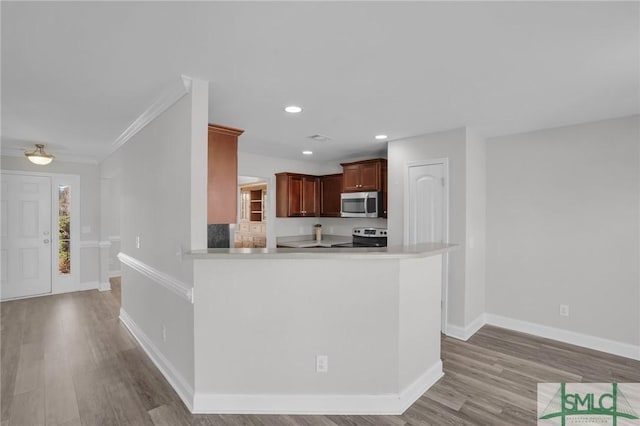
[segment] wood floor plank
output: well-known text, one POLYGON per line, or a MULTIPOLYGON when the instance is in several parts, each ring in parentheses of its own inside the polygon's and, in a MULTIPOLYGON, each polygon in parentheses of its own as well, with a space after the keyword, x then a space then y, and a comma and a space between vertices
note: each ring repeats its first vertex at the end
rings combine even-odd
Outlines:
POLYGON ((80 419, 75 391, 71 377, 68 376, 59 380, 51 381, 45 385, 45 420, 47 426, 57 426, 65 424, 77 419, 80 419))
POLYGON ((188 421, 184 418, 182 413, 175 408, 174 406, 170 405, 163 405, 153 409, 148 412, 154 426, 190 426, 188 421))
POLYGON ((81 373, 73 376, 73 382, 77 400, 78 409, 82 425, 118 425, 116 414, 110 401, 108 392, 106 391, 105 384, 108 380, 104 371, 100 369, 96 369, 89 372, 81 373))
POLYGON ((45 425, 44 410, 44 392, 43 388, 38 388, 27 392, 14 395, 10 410, 11 414, 9 420, 9 426, 38 426, 45 425))
POLYGON ((44 387, 44 359, 30 359, 21 357, 19 362, 15 381, 14 394, 18 394, 44 387))
POLYGON ((130 425, 155 426, 434 426, 450 425, 483 426, 536 425, 536 392, 538 382, 640 382, 640 362, 492 326, 485 326, 466 342, 447 337, 441 339, 442 356, 445 375, 401 416, 356 416, 250 415, 192 415, 153 363, 118 319, 120 302, 120 284, 118 279, 112 281, 112 292, 91 291, 5 302, 0 305, 1 334, 0 361, 1 411, 0 426, 34 426, 42 424, 62 426, 130 425))
POLYGON ((153 426, 153 422, 147 411, 143 407, 137 395, 130 385, 123 381, 119 380, 114 383, 107 383, 105 386, 109 400, 114 410, 118 424, 124 426, 153 426))

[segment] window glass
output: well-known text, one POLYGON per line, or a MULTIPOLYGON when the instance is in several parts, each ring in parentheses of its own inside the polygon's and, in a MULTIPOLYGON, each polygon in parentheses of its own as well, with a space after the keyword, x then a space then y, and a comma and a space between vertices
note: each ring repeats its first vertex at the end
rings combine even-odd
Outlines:
POLYGON ((59 194, 58 230, 59 248, 58 269, 60 274, 71 274, 70 244, 70 222, 71 218, 70 189, 69 185, 58 185, 59 194))

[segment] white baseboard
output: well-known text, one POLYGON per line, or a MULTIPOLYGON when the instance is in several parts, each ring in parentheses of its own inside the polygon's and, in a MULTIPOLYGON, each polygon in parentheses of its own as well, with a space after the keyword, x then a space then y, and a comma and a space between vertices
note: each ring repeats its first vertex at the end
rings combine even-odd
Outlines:
POLYGON ((442 363, 439 361, 431 367, 413 383, 399 394, 361 395, 312 395, 290 394, 214 394, 196 393, 194 397, 193 414, 271 414, 340 415, 400 415, 419 398, 429 388, 443 376, 442 363))
POLYGON ((398 414, 402 414, 432 386, 441 378, 444 376, 442 361, 439 360, 427 370, 415 381, 400 393, 400 399, 401 409, 398 414))
POLYGON ((100 283, 98 289, 100 291, 109 291, 111 290, 111 286, 109 281, 108 281, 100 283))
POLYGON ((188 383, 185 378, 181 375, 171 363, 160 351, 151 340, 137 325, 126 312, 121 308, 119 317, 122 322, 128 329, 146 353, 177 393, 190 411, 193 411, 193 402, 194 390, 188 383))
POLYGON ((108 276, 109 278, 120 277, 121 275, 121 270, 113 270, 108 272, 108 276))
POLYGON ((492 314, 485 314, 487 324, 512 330, 526 333, 538 336, 608 353, 636 360, 640 360, 640 346, 633 345, 575 332, 510 318, 492 314))
POLYGON ((467 341, 471 337, 486 324, 486 318, 484 313, 480 315, 468 325, 464 327, 459 326, 451 324, 447 324, 446 331, 446 335, 460 340, 467 341))
MULTIPOLYGON (((77 291, 83 291, 88 290, 97 289, 100 287, 98 281, 89 281, 85 282, 81 282, 77 291)), ((76 290, 71 290, 74 291, 76 290)))

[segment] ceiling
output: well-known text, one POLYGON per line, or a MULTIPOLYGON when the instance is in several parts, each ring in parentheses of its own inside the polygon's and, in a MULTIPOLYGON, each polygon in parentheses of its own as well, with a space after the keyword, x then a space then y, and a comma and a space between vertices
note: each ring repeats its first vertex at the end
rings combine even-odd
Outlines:
POLYGON ((393 140, 467 125, 486 137, 640 113, 639 2, 117 2, 2 2, 2 152, 9 153, 30 149, 35 142, 47 144, 47 150, 61 158, 103 160, 113 149, 113 141, 182 74, 210 81, 209 122, 245 129, 239 150, 300 160, 304 148, 314 151, 313 160, 330 161, 383 152, 387 143, 373 140, 375 134, 385 133, 393 140), (305 110, 296 116, 285 113, 283 107, 290 104, 301 105, 305 110), (307 137, 317 133, 329 136, 331 141, 317 142, 307 137))

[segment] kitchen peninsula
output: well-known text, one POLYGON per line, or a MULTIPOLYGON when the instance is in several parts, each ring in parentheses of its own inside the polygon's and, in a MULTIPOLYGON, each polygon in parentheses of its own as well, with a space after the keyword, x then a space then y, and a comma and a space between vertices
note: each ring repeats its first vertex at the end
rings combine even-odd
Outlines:
POLYGON ((442 376, 440 345, 441 255, 456 247, 448 244, 429 243, 411 246, 371 248, 326 248, 212 249, 190 252, 184 257, 193 261, 193 286, 196 389, 193 401, 194 413, 273 413, 400 414, 442 376))

